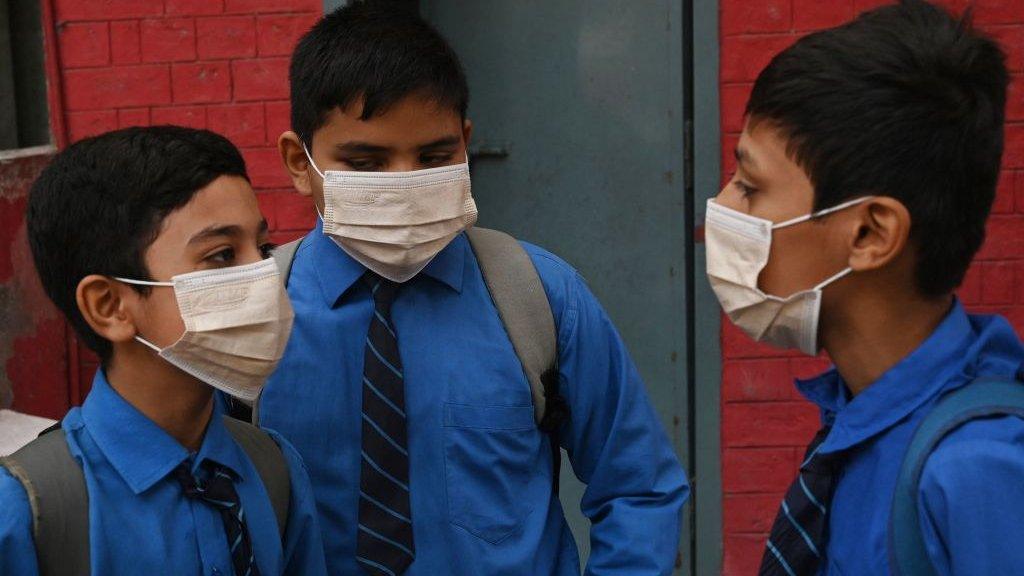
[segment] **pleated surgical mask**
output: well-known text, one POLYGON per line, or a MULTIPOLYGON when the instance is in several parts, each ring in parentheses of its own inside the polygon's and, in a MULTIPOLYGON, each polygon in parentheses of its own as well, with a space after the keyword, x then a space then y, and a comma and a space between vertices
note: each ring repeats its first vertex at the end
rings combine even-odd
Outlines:
POLYGON ((228 268, 200 271, 174 276, 169 283, 116 278, 120 282, 139 285, 173 288, 185 329, 181 337, 169 346, 162 348, 137 335, 136 340, 151 348, 171 364, 215 388, 249 402, 257 398, 266 380, 282 358, 291 330, 294 314, 274 259, 266 259, 256 263, 228 268))

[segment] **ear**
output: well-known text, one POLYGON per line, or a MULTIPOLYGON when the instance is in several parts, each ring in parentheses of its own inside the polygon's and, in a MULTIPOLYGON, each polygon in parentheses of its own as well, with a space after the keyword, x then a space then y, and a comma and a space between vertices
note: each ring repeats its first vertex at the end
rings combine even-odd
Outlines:
POLYGON ((465 119, 463 122, 463 140, 466 150, 467 156, 469 152, 469 146, 473 130, 473 124, 471 120, 465 119))
POLYGON ((313 192, 310 173, 313 172, 299 136, 293 131, 286 131, 279 137, 278 148, 285 167, 289 174, 297 191, 304 196, 311 196, 313 192))
POLYGON ((92 330, 102 337, 114 343, 122 343, 132 340, 137 333, 135 324, 124 297, 128 294, 124 291, 131 289, 105 276, 97 275, 88 275, 80 281, 76 290, 76 299, 79 311, 92 330))
POLYGON ((850 244, 849 266, 858 272, 881 269, 889 265, 902 256, 908 244, 912 221, 909 212, 903 203, 891 197, 878 196, 855 208, 855 217, 851 223, 854 228, 850 244))

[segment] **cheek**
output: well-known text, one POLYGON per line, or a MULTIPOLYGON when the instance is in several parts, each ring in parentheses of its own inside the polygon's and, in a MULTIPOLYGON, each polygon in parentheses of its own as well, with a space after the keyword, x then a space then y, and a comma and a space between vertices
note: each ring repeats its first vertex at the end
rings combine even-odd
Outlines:
POLYGON ((140 335, 161 348, 171 345, 181 337, 185 329, 172 288, 156 288, 166 293, 158 294, 154 291, 143 303, 143 307, 138 324, 140 335))
POLYGON ((826 228, 812 223, 805 223, 794 227, 776 231, 773 236, 769 260, 759 277, 759 288, 767 294, 783 297, 787 297, 795 293, 812 288, 829 276, 837 272, 828 255, 828 236, 826 228))

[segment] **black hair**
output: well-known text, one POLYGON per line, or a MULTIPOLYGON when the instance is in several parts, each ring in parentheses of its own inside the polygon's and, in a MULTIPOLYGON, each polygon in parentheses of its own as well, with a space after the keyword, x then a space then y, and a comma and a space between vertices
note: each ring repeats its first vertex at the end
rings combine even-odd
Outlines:
POLYGON ((905 0, 864 13, 848 24, 806 36, 775 57, 757 78, 746 112, 751 123, 767 121, 779 128, 787 139, 790 155, 806 171, 815 188, 816 211, 865 194, 893 197, 904 204, 912 217, 911 244, 916 252, 916 289, 927 298, 948 294, 959 286, 985 235, 985 224, 994 200, 1003 149, 1008 77, 1004 54, 996 42, 972 29, 970 10, 960 20, 925 0, 905 0))
POLYGON ((450 107, 465 118, 469 96, 466 78, 458 57, 441 35, 405 3, 394 0, 355 0, 323 17, 299 42, 290 63, 291 117, 292 128, 305 143, 309 144, 315 131, 324 125, 326 113, 336 108, 344 109, 362 98, 363 104, 361 119, 367 120, 413 93, 422 93, 444 107, 450 107))
MULTIPOLYGON (((238 176, 248 179, 244 161, 238 150, 226 138, 209 131, 173 126, 128 128, 81 140, 58 154, 34 183, 29 194, 26 220, 29 241, 36 268, 47 295, 64 315, 83 342, 106 362, 112 353, 111 343, 94 332, 83 318, 76 301, 77 286, 84 277, 95 274, 145 280, 150 278, 144 259, 147 249, 158 236, 166 216, 187 204, 197 192, 222 175, 238 176)), ((139 293, 148 294, 146 287, 133 286, 139 293)))

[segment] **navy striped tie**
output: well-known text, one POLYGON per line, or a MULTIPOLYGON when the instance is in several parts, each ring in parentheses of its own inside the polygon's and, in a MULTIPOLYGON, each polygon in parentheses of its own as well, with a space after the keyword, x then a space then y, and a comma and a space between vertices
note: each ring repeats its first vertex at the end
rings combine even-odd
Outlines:
POLYGON ((409 462, 404 394, 404 378, 396 331, 391 319, 391 308, 400 286, 369 272, 365 277, 373 293, 374 309, 366 342, 362 396, 362 453, 357 545, 357 560, 370 576, 397 576, 403 573, 413 561, 415 553, 409 487, 409 462))
POLYGON ((187 497, 200 499, 214 506, 220 511, 230 551, 235 576, 260 576, 256 563, 242 505, 234 487, 234 479, 227 470, 208 461, 203 461, 210 471, 210 478, 204 482, 200 482, 191 474, 189 464, 186 460, 173 471, 187 497))
POLYGON ((826 427, 818 432, 810 444, 796 479, 787 492, 771 530, 758 576, 813 576, 817 574, 824 558, 827 541, 828 512, 835 483, 839 460, 837 454, 821 455, 817 453, 818 447, 826 438, 830 429, 826 427))

